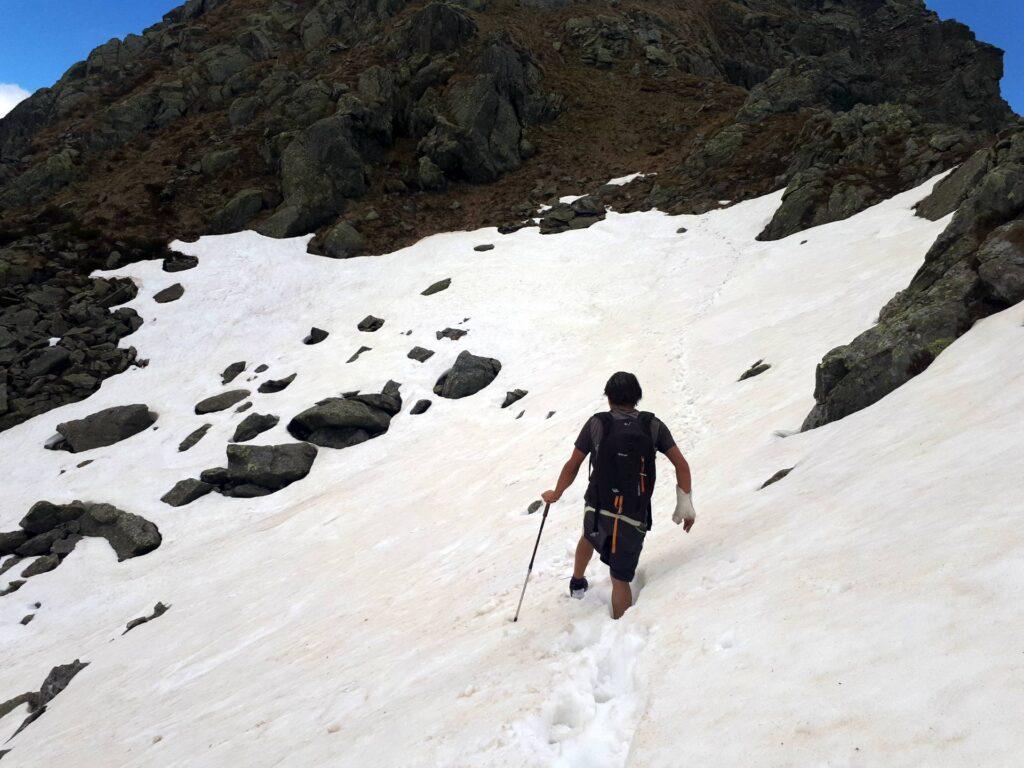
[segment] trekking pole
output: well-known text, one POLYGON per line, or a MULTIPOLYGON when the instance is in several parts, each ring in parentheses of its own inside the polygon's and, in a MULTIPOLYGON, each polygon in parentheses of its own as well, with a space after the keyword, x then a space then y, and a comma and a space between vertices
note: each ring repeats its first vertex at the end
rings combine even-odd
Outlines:
POLYGON ((513 622, 517 622, 519 614, 525 594, 526 588, 531 574, 539 544, 550 505, 546 503, 544 510, 540 527, 534 549, 529 564, 527 573, 513 622))

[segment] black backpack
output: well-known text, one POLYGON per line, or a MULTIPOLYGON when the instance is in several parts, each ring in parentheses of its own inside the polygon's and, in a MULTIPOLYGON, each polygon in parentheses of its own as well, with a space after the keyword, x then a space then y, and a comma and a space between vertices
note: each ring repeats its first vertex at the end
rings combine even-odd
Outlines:
POLYGON ((610 553, 637 551, 641 548, 646 531, 651 528, 651 499, 655 482, 655 441, 652 431, 653 413, 641 412, 636 417, 616 418, 606 412, 595 415, 602 427, 602 435, 591 456, 590 480, 586 497, 588 501, 585 522, 585 534, 598 551, 604 551, 606 545, 610 553))

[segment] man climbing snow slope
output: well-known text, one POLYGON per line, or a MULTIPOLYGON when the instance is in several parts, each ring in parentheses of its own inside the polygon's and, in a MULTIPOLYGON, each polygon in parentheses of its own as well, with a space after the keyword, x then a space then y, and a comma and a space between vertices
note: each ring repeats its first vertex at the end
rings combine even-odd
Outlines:
POLYGON ((675 468, 677 501, 673 519, 677 525, 685 521, 684 531, 689 532, 696 520, 692 502, 690 468, 667 427, 652 413, 636 411, 636 407, 642 397, 642 390, 635 374, 617 371, 607 382, 604 393, 608 400, 609 411, 596 414, 587 421, 576 440, 572 454, 563 467, 554 490, 545 491, 541 497, 547 504, 555 503, 574 481, 585 457, 591 455, 589 483, 585 495, 583 534, 577 544, 570 594, 581 599, 589 586, 584 572, 596 549, 602 562, 609 566, 612 585, 612 616, 617 620, 632 604, 631 582, 634 577, 645 536, 652 526, 651 500, 655 481, 655 450, 665 454, 675 468))

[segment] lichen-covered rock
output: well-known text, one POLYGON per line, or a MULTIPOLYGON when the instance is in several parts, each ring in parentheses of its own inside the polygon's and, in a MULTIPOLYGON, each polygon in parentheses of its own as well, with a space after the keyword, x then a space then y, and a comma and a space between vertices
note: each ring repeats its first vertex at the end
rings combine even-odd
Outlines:
POLYGON ((295 437, 323 447, 343 448, 360 443, 380 435, 388 430, 392 415, 372 402, 364 402, 365 398, 355 396, 346 398, 328 398, 295 416, 288 425, 288 431, 295 437))

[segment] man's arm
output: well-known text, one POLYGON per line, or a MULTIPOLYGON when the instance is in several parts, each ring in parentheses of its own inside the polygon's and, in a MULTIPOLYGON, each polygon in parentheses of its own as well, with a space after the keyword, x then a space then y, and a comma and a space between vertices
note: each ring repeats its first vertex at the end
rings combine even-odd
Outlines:
POLYGON ((559 500, 564 492, 575 480, 586 456, 579 448, 574 448, 569 460, 565 463, 561 471, 554 490, 549 490, 544 492, 540 497, 548 504, 555 503, 559 500))
POLYGON ((677 446, 674 446, 666 452, 666 456, 674 466, 676 472, 677 488, 677 506, 672 518, 676 524, 684 523, 684 531, 689 532, 695 521, 695 513, 691 499, 692 487, 692 480, 690 468, 688 463, 677 446))
POLYGON ((692 493, 692 479, 689 465, 678 446, 673 446, 665 455, 674 466, 676 474, 677 486, 687 493, 692 493))

